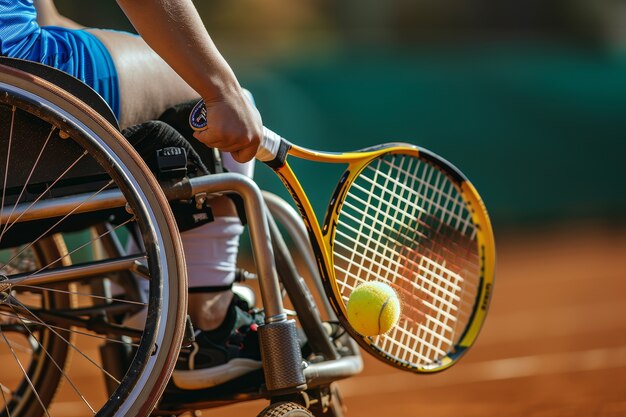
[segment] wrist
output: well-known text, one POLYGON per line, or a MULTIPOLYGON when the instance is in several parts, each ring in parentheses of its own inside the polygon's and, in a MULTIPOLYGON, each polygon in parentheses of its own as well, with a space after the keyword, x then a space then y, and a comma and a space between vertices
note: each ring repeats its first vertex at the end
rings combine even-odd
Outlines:
POLYGON ((232 72, 229 70, 227 74, 223 74, 214 73, 211 75, 203 90, 199 92, 206 103, 208 103, 224 101, 231 97, 235 97, 241 94, 241 87, 238 81, 232 72))

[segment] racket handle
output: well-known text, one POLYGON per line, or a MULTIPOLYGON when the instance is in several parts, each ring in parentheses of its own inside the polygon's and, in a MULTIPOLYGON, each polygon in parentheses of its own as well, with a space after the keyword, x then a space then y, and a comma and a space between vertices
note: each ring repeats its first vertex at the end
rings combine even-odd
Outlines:
MULTIPOLYGON (((274 169, 284 165, 288 152, 291 146, 284 138, 267 128, 263 126, 263 135, 255 157, 260 161, 264 162, 274 169)), ((207 111, 203 100, 199 100, 193 108, 189 117, 189 123, 192 129, 196 131, 201 131, 207 128, 207 111)))
POLYGON ((286 140, 271 130, 263 126, 263 136, 255 157, 260 161, 264 162, 272 168, 276 169, 282 167, 285 163, 288 153, 292 145, 286 140))

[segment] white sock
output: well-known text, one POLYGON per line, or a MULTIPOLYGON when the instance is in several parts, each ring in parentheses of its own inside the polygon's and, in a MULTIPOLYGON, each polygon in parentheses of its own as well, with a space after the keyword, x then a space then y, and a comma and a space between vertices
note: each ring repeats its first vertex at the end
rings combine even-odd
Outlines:
MULTIPOLYGON (((218 217, 212 222, 185 232, 181 233, 182 242, 185 254, 188 274, 188 285, 190 289, 195 288, 229 286, 234 282, 239 244, 239 239, 244 229, 238 217, 218 217)), ((146 308, 138 313, 125 320, 124 324, 131 327, 143 328, 146 318, 146 308)), ((143 301, 147 303, 147 297, 149 290, 149 280, 138 278, 137 282, 143 301)), ((140 250, 132 238, 127 246, 128 253, 135 253, 140 250)))
POLYGON ((185 232, 181 234, 188 272, 188 288, 229 286, 233 283, 235 276, 236 264, 239 245, 239 239, 244 229, 238 217, 218 217, 212 222, 185 232))

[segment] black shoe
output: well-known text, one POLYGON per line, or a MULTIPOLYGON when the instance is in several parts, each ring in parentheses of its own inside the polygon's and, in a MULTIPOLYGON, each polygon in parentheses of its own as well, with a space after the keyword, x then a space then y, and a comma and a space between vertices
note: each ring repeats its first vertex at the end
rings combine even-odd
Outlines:
POLYGON ((257 329, 259 325, 263 324, 264 317, 262 312, 248 309, 247 303, 235 294, 223 324, 217 329, 209 331, 198 330, 195 334, 195 340, 190 348, 181 350, 176 367, 172 377, 174 384, 181 389, 200 389, 209 388, 232 380, 262 367, 257 329))

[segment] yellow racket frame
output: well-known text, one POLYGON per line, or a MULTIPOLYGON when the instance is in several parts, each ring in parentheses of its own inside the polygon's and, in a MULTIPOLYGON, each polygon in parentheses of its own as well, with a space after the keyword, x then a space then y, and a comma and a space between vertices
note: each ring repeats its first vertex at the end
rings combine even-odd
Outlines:
POLYGON ((438 156, 414 145, 402 143, 388 143, 360 151, 341 153, 322 152, 308 149, 291 144, 288 154, 301 159, 318 162, 342 164, 347 164, 347 177, 338 187, 333 194, 338 200, 328 207, 324 224, 330 226, 323 229, 302 186, 288 162, 288 155, 283 165, 274 169, 288 190, 302 215, 311 240, 324 286, 331 304, 342 324, 356 341, 365 349, 380 359, 399 368, 419 373, 431 373, 443 370, 454 364, 475 341, 485 320, 492 293, 495 271, 495 243, 492 227, 485 205, 474 187, 457 168, 438 156), (371 160, 386 154, 402 154, 414 156, 434 165, 447 175, 460 192, 470 211, 477 235, 478 255, 481 260, 479 288, 476 302, 471 320, 463 335, 450 354, 435 366, 413 366, 399 360, 376 348, 370 338, 358 334, 348 323, 346 309, 336 279, 333 263, 333 245, 335 229, 332 225, 336 223, 345 197, 345 192, 371 160))

